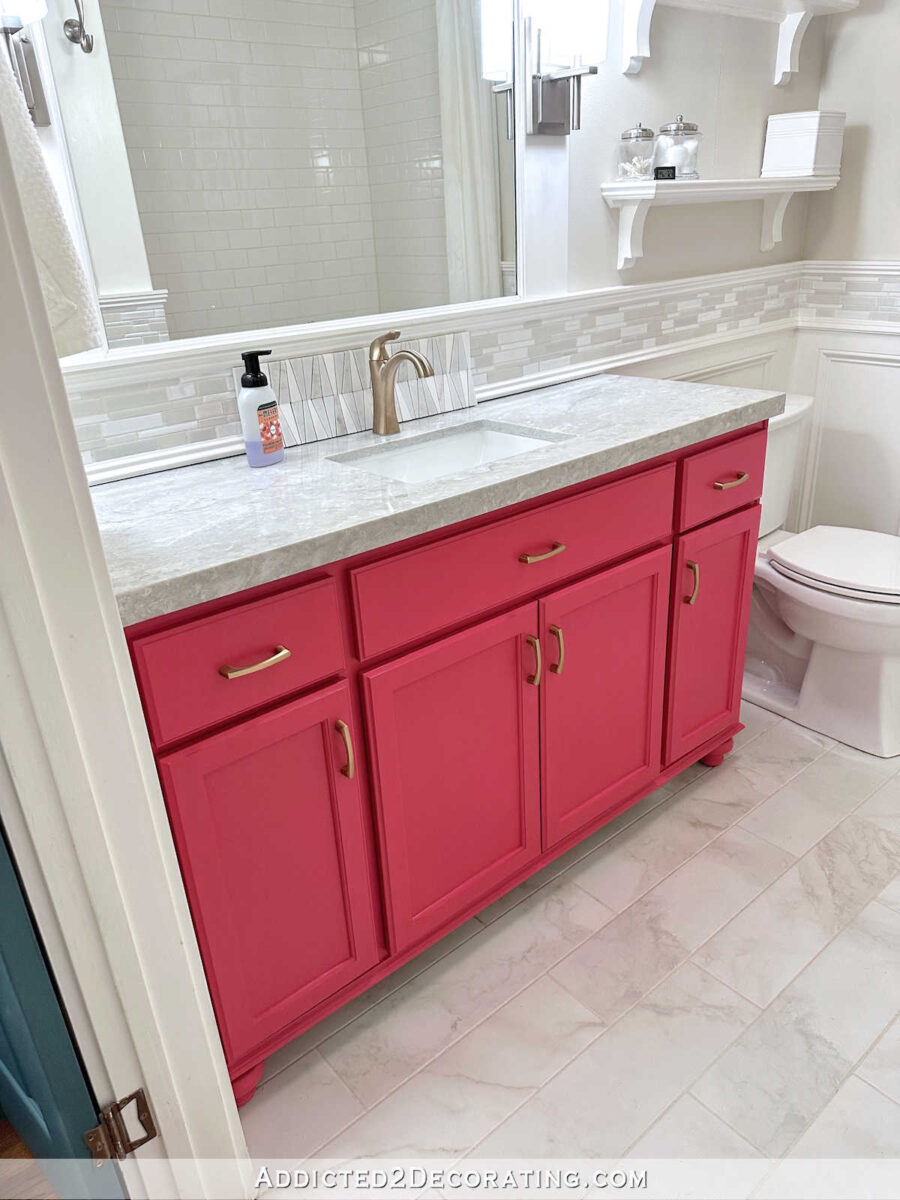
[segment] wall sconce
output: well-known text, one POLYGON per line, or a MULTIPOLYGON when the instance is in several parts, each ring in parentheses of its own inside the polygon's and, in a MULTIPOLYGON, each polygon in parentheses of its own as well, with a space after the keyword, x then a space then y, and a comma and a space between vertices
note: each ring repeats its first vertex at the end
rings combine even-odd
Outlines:
POLYGON ((525 21, 525 43, 527 59, 527 73, 531 81, 527 125, 527 133, 566 136, 581 127, 582 77, 597 74, 599 63, 605 60, 609 5, 603 0, 532 0, 530 16, 525 21))

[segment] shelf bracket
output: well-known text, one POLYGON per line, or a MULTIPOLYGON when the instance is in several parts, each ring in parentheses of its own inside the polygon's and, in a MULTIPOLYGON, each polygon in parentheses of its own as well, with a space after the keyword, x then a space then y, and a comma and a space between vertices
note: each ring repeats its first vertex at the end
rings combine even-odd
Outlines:
POLYGON ((623 16, 623 73, 627 75, 637 74, 641 69, 645 59, 650 56, 650 27, 657 0, 625 0, 623 16))
POLYGON ((765 196, 762 227, 761 248, 764 253, 770 251, 783 240, 783 225, 785 213, 794 193, 790 191, 786 191, 765 196))
POLYGON ((618 270, 625 270, 634 266, 637 260, 643 257, 643 234, 647 214, 652 205, 650 198, 624 203, 619 210, 618 262, 618 270))
POLYGON ((800 53, 803 39, 814 15, 813 11, 808 10, 788 14, 780 21, 774 81, 776 86, 782 86, 788 83, 793 75, 799 70, 800 53))

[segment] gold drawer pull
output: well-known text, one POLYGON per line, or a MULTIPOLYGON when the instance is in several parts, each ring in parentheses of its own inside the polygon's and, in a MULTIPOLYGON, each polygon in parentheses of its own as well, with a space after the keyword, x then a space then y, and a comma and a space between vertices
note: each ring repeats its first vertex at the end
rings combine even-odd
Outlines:
POLYGON ((566 545, 559 542, 554 542, 550 550, 542 554, 530 555, 526 553, 519 554, 519 562, 526 564, 532 564, 542 562, 554 557, 560 554, 566 550, 566 545))
POLYGON ((715 490, 729 490, 745 483, 751 478, 748 472, 739 472, 734 480, 730 481, 717 481, 712 484, 715 490))
POLYGON ((335 724, 335 729, 344 741, 346 751, 347 761, 345 766, 341 768, 341 773, 351 781, 355 775, 355 759, 351 734, 349 727, 344 721, 338 720, 335 724))
POLYGON ((530 685, 539 686, 542 672, 542 653, 540 640, 536 636, 528 635, 526 641, 534 648, 535 658, 535 673, 527 676, 527 681, 530 685))
POLYGON ((550 666, 550 671, 558 675, 563 673, 565 657, 565 647, 563 631, 558 625, 550 625, 549 630, 550 634, 555 637, 558 645, 558 658, 556 663, 550 666))
POLYGON ((224 665, 219 667, 219 674, 230 680, 249 675, 268 668, 285 661, 291 657, 291 651, 285 647, 278 645, 271 657, 247 667, 240 668, 224 665))
POLYGON ((685 603, 691 606, 695 604, 699 595, 700 587, 700 568, 698 563, 694 561, 686 561, 686 567, 693 573, 693 588, 692 593, 689 597, 685 597, 685 603))

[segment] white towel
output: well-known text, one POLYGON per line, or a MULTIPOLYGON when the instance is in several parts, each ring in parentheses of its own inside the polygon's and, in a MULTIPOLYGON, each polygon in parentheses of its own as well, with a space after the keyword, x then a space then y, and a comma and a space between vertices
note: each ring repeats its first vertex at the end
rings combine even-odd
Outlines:
POLYGON ((62 357, 103 345, 103 335, 87 275, 75 247, 61 205, 45 163, 39 142, 22 93, 14 76, 5 49, 0 41, 0 115, 24 212, 58 356, 62 357))

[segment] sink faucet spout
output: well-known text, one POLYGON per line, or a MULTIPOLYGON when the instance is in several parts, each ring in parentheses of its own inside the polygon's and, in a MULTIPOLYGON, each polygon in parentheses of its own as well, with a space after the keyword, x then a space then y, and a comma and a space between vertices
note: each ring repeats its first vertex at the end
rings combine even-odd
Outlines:
POLYGON ((399 338, 399 331, 393 331, 376 338, 371 344, 369 354, 370 373, 373 393, 373 433, 380 435, 399 434, 399 424, 397 416, 395 388, 397 371, 403 362, 411 363, 420 379, 434 376, 434 369, 428 360, 416 352, 408 349, 402 349, 389 356, 384 343, 399 338))

